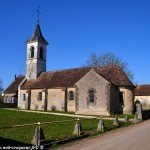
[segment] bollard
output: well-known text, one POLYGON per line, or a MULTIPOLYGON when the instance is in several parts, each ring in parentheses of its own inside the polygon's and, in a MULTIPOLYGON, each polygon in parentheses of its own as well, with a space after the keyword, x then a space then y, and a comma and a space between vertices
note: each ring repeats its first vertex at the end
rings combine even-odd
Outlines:
POLYGON ((132 119, 132 123, 138 123, 139 122, 137 113, 135 111, 135 115, 133 121, 132 119))
POLYGON ((97 131, 104 131, 105 127, 104 120, 103 122, 102 115, 101 117, 98 124, 97 131))
POLYGON ((129 117, 127 113, 125 117, 125 122, 127 123, 131 122, 129 120, 129 117))
POLYGON ((34 136, 32 142, 31 140, 31 144, 35 145, 36 146, 41 146, 41 141, 45 140, 45 138, 42 127, 40 126, 40 122, 38 122, 38 127, 36 127, 34 136))
POLYGON ((73 135, 75 135, 79 136, 83 134, 83 132, 81 124, 79 118, 78 118, 76 123, 75 126, 74 130, 73 135))
POLYGON ((118 127, 119 127, 120 123, 117 115, 116 113, 115 118, 113 124, 114 125, 118 127))

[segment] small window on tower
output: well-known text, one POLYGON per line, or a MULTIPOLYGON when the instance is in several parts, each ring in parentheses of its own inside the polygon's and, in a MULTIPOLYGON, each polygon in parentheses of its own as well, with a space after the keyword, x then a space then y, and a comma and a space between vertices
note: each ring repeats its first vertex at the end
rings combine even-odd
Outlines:
POLYGON ((31 47, 31 58, 34 58, 34 47, 31 47))
POLYGON ((43 48, 41 46, 40 51, 40 59, 43 59, 43 48))

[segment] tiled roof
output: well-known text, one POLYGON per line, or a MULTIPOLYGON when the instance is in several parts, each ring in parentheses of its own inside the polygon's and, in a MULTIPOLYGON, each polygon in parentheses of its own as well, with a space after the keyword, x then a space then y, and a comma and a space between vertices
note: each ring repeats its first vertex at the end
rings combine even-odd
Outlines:
MULTIPOLYGON (((87 73, 93 68, 91 67, 86 67, 82 68, 77 68, 65 70, 63 70, 52 72, 43 72, 37 79, 31 80, 27 80, 24 84, 21 89, 38 89, 45 88, 64 87, 68 87, 72 86, 78 81, 87 73)), ((104 67, 94 67, 93 69, 98 73, 108 80, 112 83, 118 86, 134 86, 131 81, 127 78, 123 71, 117 66, 108 66, 104 67)))
POLYGON ((40 41, 46 43, 44 44, 48 44, 48 43, 43 36, 40 28, 39 22, 37 22, 35 30, 31 37, 26 41, 27 43, 35 41, 40 41))
POLYGON ((95 68, 95 72, 96 71, 105 78, 112 83, 118 86, 134 86, 133 84, 128 78, 119 66, 107 66, 103 67, 99 67, 95 68))
POLYGON ((30 89, 34 88, 36 89, 45 88, 62 87, 67 87, 72 86, 88 72, 89 72, 91 68, 74 68, 76 69, 71 69, 58 71, 52 72, 45 72, 41 73, 41 74, 37 79, 31 80, 26 81, 24 85, 23 85, 21 89, 30 89))
POLYGON ((150 84, 147 84, 143 85, 138 85, 135 90, 135 96, 150 96, 150 84))
POLYGON ((23 76, 18 76, 9 86, 4 92, 4 94, 6 94, 17 93, 18 91, 18 87, 21 82, 22 82, 25 77, 23 76))

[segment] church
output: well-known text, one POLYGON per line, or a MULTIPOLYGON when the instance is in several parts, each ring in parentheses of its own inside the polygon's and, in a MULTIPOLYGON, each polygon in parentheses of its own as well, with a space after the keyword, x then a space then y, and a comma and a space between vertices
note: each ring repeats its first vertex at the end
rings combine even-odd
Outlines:
POLYGON ((47 47, 48 43, 42 34, 42 33, 38 20, 34 31, 30 38, 26 41, 27 47, 26 54, 27 52, 26 63, 26 76, 21 76, 15 77, 15 79, 10 85, 4 92, 4 102, 8 103, 8 100, 13 100, 17 101, 18 105, 18 109, 38 110, 51 111, 56 111, 75 112, 76 114, 99 115, 106 115, 108 116, 112 113, 122 114, 126 113, 131 114, 133 113, 134 103, 134 90, 135 86, 133 84, 128 78, 119 66, 90 67, 86 67, 76 68, 54 71, 46 72, 46 55, 47 47))

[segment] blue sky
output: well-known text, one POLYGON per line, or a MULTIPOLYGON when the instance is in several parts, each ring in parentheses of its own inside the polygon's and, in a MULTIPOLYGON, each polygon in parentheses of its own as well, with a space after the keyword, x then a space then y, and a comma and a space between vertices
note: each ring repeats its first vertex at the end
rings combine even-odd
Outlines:
POLYGON ((21 74, 25 74, 26 60, 26 45, 25 41, 30 37, 34 30, 37 19, 37 15, 36 11, 38 3, 39 4, 41 13, 40 18, 40 25, 44 36, 49 43, 47 50, 47 71, 79 67, 85 64, 91 53, 111 52, 114 53, 124 61, 128 62, 130 70, 134 73, 135 79, 138 84, 143 84, 150 83, 150 76, 149 78, 150 71, 149 67, 150 51, 150 0, 1 0, 0 9, 0 26, 1 46, 0 50, 1 54, 0 61, 0 77, 3 81, 3 88, 5 89, 13 80, 15 74, 19 75, 21 69, 21 74))

